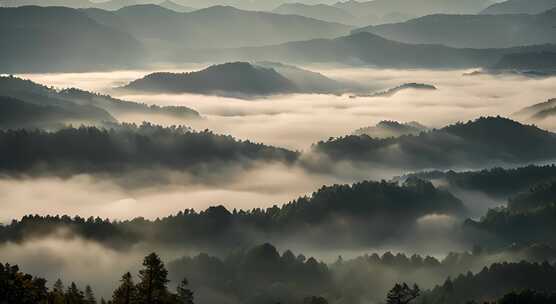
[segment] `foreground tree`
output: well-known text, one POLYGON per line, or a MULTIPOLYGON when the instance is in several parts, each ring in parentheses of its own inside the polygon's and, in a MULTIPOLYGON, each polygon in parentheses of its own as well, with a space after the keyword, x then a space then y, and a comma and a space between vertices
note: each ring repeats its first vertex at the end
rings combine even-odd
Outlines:
POLYGON ((405 283, 397 284, 388 292, 386 304, 407 304, 414 300, 420 295, 420 291, 419 287, 415 284, 412 288, 405 283))
POLYGON ((131 304, 137 297, 137 291, 136 287, 133 282, 131 274, 127 271, 122 277, 120 281, 121 283, 119 287, 114 291, 112 298, 112 304, 131 304))
POLYGON ((153 252, 144 258, 143 265, 145 268, 139 271, 140 282, 137 285, 137 304, 154 304, 163 303, 168 300, 170 295, 167 289, 167 284, 169 281, 167 278, 168 272, 157 254, 153 252))
POLYGON ((194 293, 188 287, 189 283, 187 279, 185 277, 180 283, 177 288, 177 298, 180 304, 194 304, 194 293))
POLYGON ((85 289, 85 303, 88 304, 96 304, 97 302, 94 295, 92 288, 88 285, 87 285, 85 289))

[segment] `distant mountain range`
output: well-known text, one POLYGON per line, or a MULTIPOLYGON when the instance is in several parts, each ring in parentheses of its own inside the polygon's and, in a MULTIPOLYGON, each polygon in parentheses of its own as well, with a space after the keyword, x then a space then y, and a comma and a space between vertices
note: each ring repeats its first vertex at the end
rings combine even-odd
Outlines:
POLYGON ((456 14, 472 14, 477 13, 489 6, 492 2, 488 0, 414 0, 410 1, 402 0, 385 0, 363 1, 361 2, 353 0, 343 2, 337 2, 334 6, 349 12, 354 15, 360 17, 366 17, 373 16, 378 20, 382 20, 383 23, 404 21, 412 18, 426 15, 439 13, 456 14))
POLYGON ((408 43, 421 44, 440 44, 453 47, 470 48, 503 48, 537 44, 556 43, 556 8, 536 15, 519 14, 515 15, 448 15, 436 14, 410 20, 406 22, 365 27, 353 32, 370 32, 392 40, 408 43))
POLYGON ((481 49, 455 48, 431 44, 411 44, 392 41, 367 32, 360 32, 354 34, 333 39, 317 39, 260 47, 253 47, 218 50, 208 50, 198 51, 192 50, 172 59, 173 62, 185 56, 190 60, 199 62, 244 60, 249 61, 270 61, 304 63, 339 63, 360 66, 372 66, 396 68, 464 68, 490 66, 496 63, 506 54, 531 52, 556 51, 556 45, 545 45, 498 49, 481 49))
POLYGON ((509 0, 493 4, 481 12, 481 14, 489 14, 493 15, 498 14, 538 14, 556 7, 556 0, 509 0))
POLYGON ((167 107, 151 106, 144 104, 116 99, 110 96, 97 94, 73 88, 58 91, 36 83, 16 77, 0 77, 0 109, 2 109, 0 117, 0 127, 21 128, 25 127, 48 128, 60 127, 69 124, 77 124, 100 125, 117 122, 117 117, 128 114, 142 114, 146 119, 150 115, 164 115, 185 120, 201 118, 198 112, 185 107, 167 107))
POLYGON ((180 13, 154 5, 137 5, 123 8, 113 12, 91 9, 82 11, 88 16, 99 23, 128 33, 146 45, 157 58, 161 49, 170 48, 174 50, 252 46, 274 44, 290 41, 320 38, 333 38, 348 33, 351 27, 342 24, 332 23, 300 16, 275 14, 271 13, 242 10, 227 6, 216 6, 187 13, 180 13))
POLYGON ((249 98, 255 96, 263 96, 277 94, 306 93, 339 93, 355 89, 354 87, 331 79, 321 74, 282 64, 269 62, 264 62, 252 64, 245 62, 233 62, 223 64, 213 65, 200 71, 185 73, 153 73, 131 82, 121 89, 126 90, 157 93, 186 93, 220 95, 242 98, 249 98))
MULTIPOLYGON (((352 25, 356 25, 359 24, 356 17, 347 11, 343 9, 330 5, 321 4, 311 5, 300 3, 285 3, 271 11, 274 13, 283 14, 299 15, 307 17, 326 21, 352 25)), ((371 24, 373 22, 366 22, 367 24, 371 24)))
POLYGON ((2 73, 19 72, 52 71, 68 71, 87 70, 93 67, 97 70, 124 68, 137 64, 145 55, 142 44, 129 34, 119 30, 102 25, 89 18, 83 13, 74 9, 58 7, 23 7, 19 8, 0 8, 0 37, 2 44, 0 51, 0 65, 2 73))

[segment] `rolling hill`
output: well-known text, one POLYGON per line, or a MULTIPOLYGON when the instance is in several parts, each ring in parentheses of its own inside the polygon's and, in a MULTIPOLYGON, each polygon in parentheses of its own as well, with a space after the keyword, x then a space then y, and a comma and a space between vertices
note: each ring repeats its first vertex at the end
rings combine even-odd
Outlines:
POLYGON ((517 164, 530 162, 550 160, 556 158, 556 134, 538 128, 534 126, 524 125, 511 120, 499 117, 487 117, 464 123, 460 123, 416 135, 409 135, 396 138, 378 139, 363 135, 359 136, 353 135, 322 141, 313 146, 313 151, 329 156, 333 160, 343 160, 389 167, 409 169, 440 168, 474 168, 490 165, 517 164), (525 145, 529 149, 522 149, 525 145))

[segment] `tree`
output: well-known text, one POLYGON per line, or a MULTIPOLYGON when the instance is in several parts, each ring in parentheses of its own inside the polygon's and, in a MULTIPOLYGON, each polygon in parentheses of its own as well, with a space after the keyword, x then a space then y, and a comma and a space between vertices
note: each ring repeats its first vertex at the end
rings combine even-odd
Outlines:
POLYGON ((73 281, 68 288, 65 295, 65 299, 67 304, 85 304, 85 297, 83 293, 77 286, 73 281))
POLYGON ((412 289, 405 283, 400 284, 398 283, 388 292, 387 299, 387 304, 407 304, 417 298, 420 294, 420 288, 415 284, 412 289))
POLYGON ((194 302, 194 294, 188 287, 189 282, 185 277, 180 283, 177 288, 177 296, 179 303, 184 304, 193 304, 194 302))
POLYGON ((303 299, 303 304, 328 304, 328 302, 325 298, 318 296, 311 296, 303 299))
POLYGON ((113 294, 112 299, 113 304, 129 304, 136 299, 137 295, 137 291, 136 287, 133 282, 132 275, 128 272, 122 276, 120 281, 121 283, 119 287, 115 290, 113 294))
POLYGON ((144 258, 143 265, 145 268, 139 271, 140 282, 137 284, 138 298, 138 303, 151 304, 163 303, 165 299, 167 299, 169 295, 166 284, 170 281, 167 278, 168 272, 157 254, 153 252, 144 258))
POLYGON ((88 285, 87 285, 85 289, 85 303, 88 304, 96 304, 97 302, 94 295, 92 288, 88 285))

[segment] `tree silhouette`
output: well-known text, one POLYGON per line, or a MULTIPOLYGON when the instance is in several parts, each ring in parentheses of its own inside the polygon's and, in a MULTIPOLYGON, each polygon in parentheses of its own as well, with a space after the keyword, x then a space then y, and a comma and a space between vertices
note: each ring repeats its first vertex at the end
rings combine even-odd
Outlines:
POLYGON ((138 303, 152 304, 163 303, 169 294, 166 285, 169 281, 167 278, 168 272, 157 254, 154 252, 145 257, 143 263, 144 269, 140 270, 139 273, 140 281, 137 286, 138 292, 138 303))
POLYGON ((177 297, 180 303, 185 304, 193 304, 194 302, 194 293, 188 287, 189 283, 187 279, 185 277, 180 283, 177 288, 177 297))
POLYGON ((127 271, 122 277, 120 281, 121 283, 119 287, 114 291, 112 299, 112 304, 130 304, 135 299, 137 295, 137 291, 136 287, 133 282, 131 274, 127 271))
POLYGON ((388 292, 387 299, 387 304, 407 304, 417 298, 420 294, 420 288, 415 284, 412 289, 405 283, 400 284, 398 283, 388 292))
POLYGON ((88 285, 87 285, 85 289, 85 303, 88 304, 96 304, 97 302, 94 295, 92 288, 88 285))

